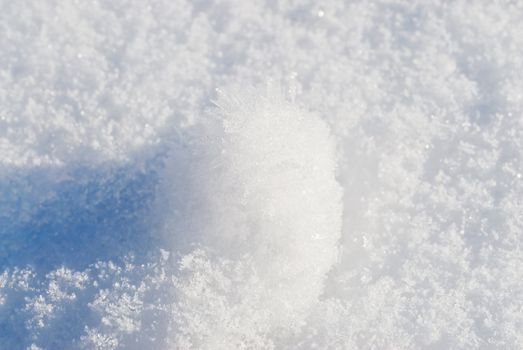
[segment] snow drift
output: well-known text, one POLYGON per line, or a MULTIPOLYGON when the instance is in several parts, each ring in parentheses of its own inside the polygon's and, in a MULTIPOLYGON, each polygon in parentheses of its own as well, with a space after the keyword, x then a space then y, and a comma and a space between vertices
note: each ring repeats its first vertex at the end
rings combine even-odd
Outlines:
POLYGON ((181 260, 182 274, 177 284, 179 301, 176 319, 176 343, 181 348, 241 348, 252 346, 259 348, 271 345, 263 336, 269 332, 283 335, 299 327, 309 309, 318 299, 322 292, 324 279, 337 258, 337 241, 340 237, 342 207, 341 203, 342 191, 335 178, 336 166, 335 145, 326 124, 316 116, 302 110, 284 98, 280 90, 269 85, 266 92, 251 90, 243 93, 238 89, 229 94, 221 94, 217 102, 217 121, 193 140, 183 163, 179 153, 175 153, 166 169, 163 193, 171 198, 170 205, 175 215, 169 217, 164 230, 172 239, 173 249, 189 252, 181 260))

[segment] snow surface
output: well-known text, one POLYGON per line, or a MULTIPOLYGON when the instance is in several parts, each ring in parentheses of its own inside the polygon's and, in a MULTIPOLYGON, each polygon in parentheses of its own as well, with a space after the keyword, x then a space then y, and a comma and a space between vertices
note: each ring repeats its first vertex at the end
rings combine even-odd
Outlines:
POLYGON ((162 0, 135 1, 125 0, 0 0, 0 341, 0 350, 35 349, 523 349, 523 330, 523 2, 494 0, 458 1, 162 0))

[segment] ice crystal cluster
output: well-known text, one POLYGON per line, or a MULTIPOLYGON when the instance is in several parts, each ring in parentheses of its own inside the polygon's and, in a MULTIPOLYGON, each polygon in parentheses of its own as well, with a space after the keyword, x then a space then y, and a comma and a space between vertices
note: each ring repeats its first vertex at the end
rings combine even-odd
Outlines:
POLYGON ((0 350, 123 349, 523 349, 523 2, 507 0, 448 1, 426 0, 316 0, 88 0, 0 0, 0 350))
POLYGON ((267 334, 285 334, 299 329, 311 308, 317 303, 323 291, 325 276, 336 260, 341 229, 341 188, 336 179, 335 145, 326 123, 316 116, 305 113, 283 99, 277 88, 267 85, 269 92, 251 91, 244 93, 237 91, 229 97, 223 96, 217 101, 220 111, 217 126, 212 119, 203 135, 192 144, 187 163, 180 161, 182 151, 174 152, 167 162, 161 193, 166 194, 160 205, 167 212, 172 212, 162 226, 167 240, 173 236, 172 245, 181 252, 197 242, 198 248, 181 258, 182 279, 176 284, 181 294, 175 312, 177 348, 227 349, 232 348, 273 347, 272 339, 264 339, 267 334), (211 257, 204 253, 209 250, 211 257))

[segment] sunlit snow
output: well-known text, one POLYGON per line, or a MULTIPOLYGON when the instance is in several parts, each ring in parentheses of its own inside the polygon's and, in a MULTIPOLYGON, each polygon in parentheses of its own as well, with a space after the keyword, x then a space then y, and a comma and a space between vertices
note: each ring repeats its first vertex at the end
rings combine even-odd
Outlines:
POLYGON ((123 349, 147 350, 204 349, 523 349, 523 2, 504 0, 453 1, 165 0, 129 1, 125 0, 0 0, 0 350, 123 349))

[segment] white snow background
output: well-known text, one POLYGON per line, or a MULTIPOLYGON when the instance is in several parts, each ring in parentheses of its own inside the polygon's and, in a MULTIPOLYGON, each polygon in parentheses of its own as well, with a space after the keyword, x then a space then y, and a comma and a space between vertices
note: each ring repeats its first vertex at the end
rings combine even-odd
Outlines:
POLYGON ((0 350, 104 349, 523 349, 523 2, 494 0, 458 1, 226 0, 0 0, 0 350))

